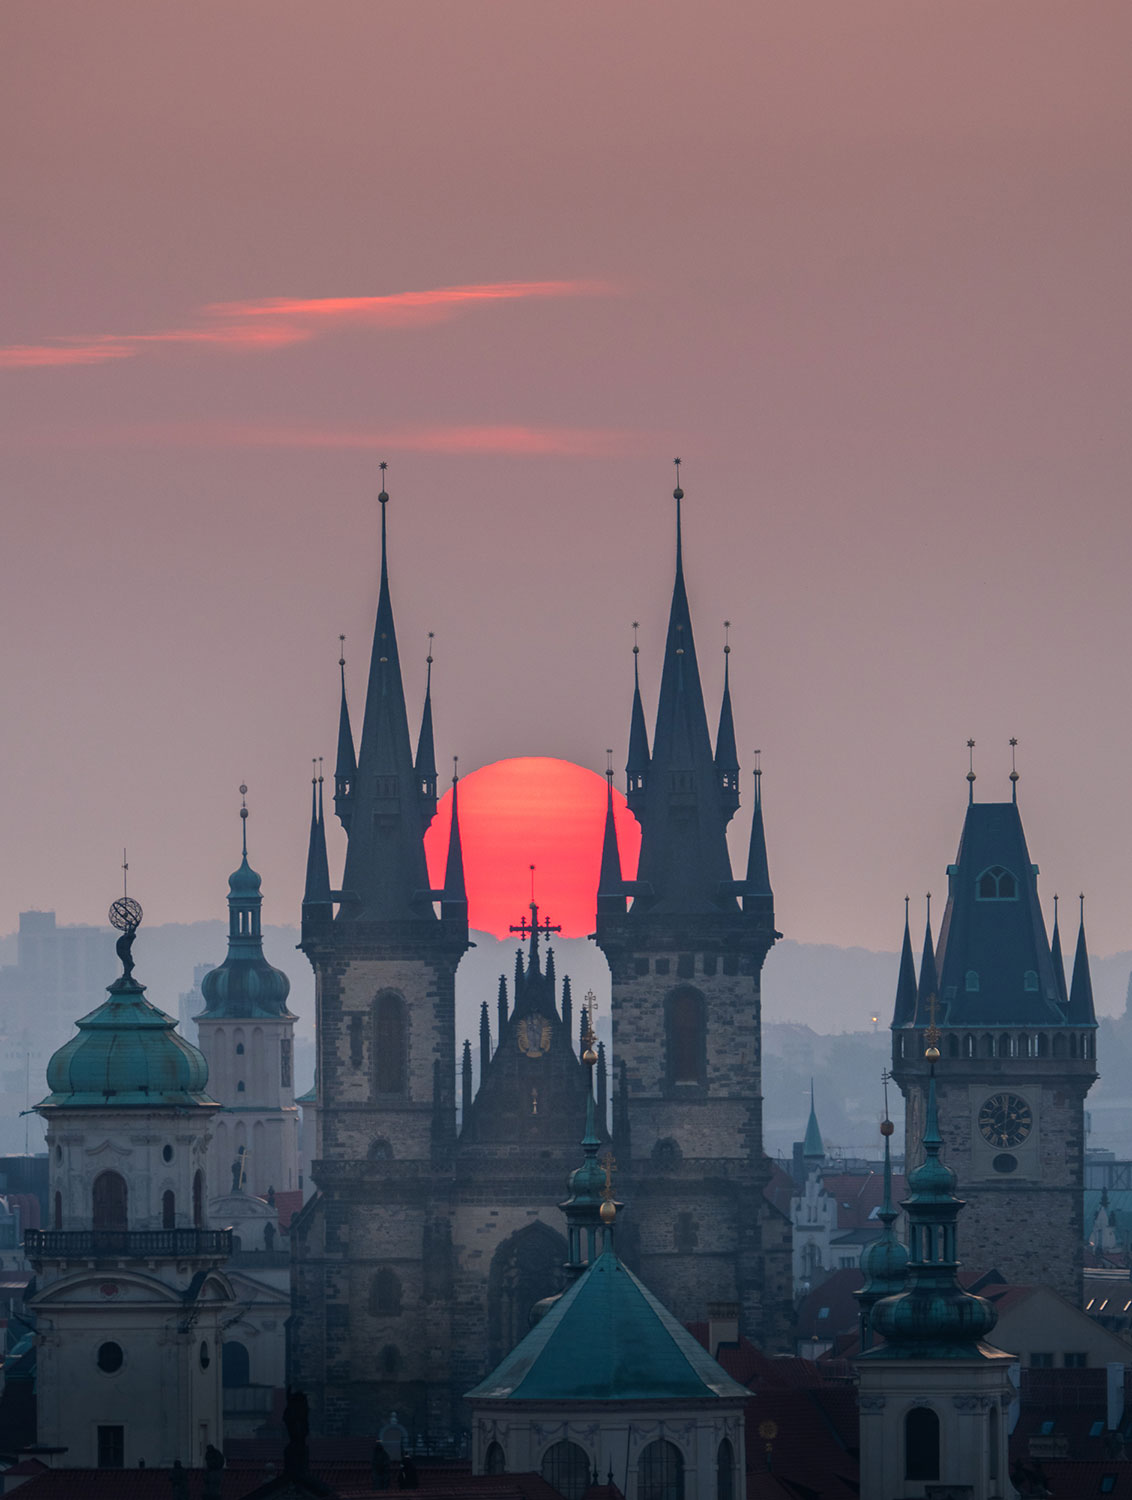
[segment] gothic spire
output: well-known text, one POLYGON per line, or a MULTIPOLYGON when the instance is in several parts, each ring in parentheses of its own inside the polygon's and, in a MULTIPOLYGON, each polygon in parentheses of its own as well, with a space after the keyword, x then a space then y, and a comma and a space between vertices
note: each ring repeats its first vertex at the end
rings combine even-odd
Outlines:
POLYGON ((930 1005, 933 996, 938 998, 939 986, 931 924, 930 893, 927 897, 927 910, 925 931, 916 1001, 916 1025, 925 1026, 931 1022, 930 1005))
POLYGON ((344 635, 340 635, 340 710, 335 775, 334 810, 348 834, 350 821, 350 799, 357 777, 357 765, 347 699, 344 672, 344 635))
POLYGON ((444 885, 441 900, 441 910, 443 918, 457 918, 467 923, 468 908, 458 810, 458 775, 454 768, 452 791, 450 830, 444 885))
POLYGON ((905 896, 905 924, 892 1026, 912 1026, 916 1019, 917 997, 917 983, 909 921, 909 898, 905 896))
POLYGON ((435 922, 423 845, 424 822, 416 780, 389 585, 386 512, 389 496, 383 488, 378 498, 381 506, 381 564, 378 602, 356 781, 349 798, 350 827, 340 920, 435 922))
POLYGON ((759 763, 760 752, 756 751, 756 764, 754 772, 754 793, 751 831, 743 905, 745 913, 752 914, 760 913, 765 914, 773 926, 773 895, 770 882, 761 797, 761 767, 759 763))
POLYGON ((1085 933, 1083 907, 1084 899, 1083 894, 1080 899, 1081 905, 1080 925, 1074 960, 1066 1020, 1069 1025, 1094 1026, 1096 1022, 1092 985, 1085 933))
POLYGON ((492 1056, 489 1012, 486 1000, 481 1003, 479 1035, 480 1061, 480 1078, 482 1083, 492 1056))
MULTIPOLYGON (((729 682, 729 659, 731 648, 727 639, 724 648, 725 673, 723 693, 717 735, 714 761, 722 806, 728 822, 739 807, 739 769, 729 682)), ((725 624, 725 631, 729 631, 730 625, 729 620, 725 624)))
POLYGON ((311 815, 303 908, 304 918, 331 914, 332 899, 324 821, 321 775, 312 775, 312 790, 311 815))
POLYGON ((1058 997, 1062 1005, 1068 1005, 1069 993, 1066 977, 1059 927, 1058 897, 1055 893, 1054 900, 1054 922, 1051 946, 1051 956, 1057 988, 1058 997))
POLYGON ((498 1040, 497 1044, 502 1042, 508 1019, 508 994, 506 976, 500 974, 497 995, 497 1024, 498 1040))
POLYGON ((613 797, 613 772, 611 766, 607 770, 607 800, 597 898, 597 910, 600 915, 624 916, 626 908, 626 900, 623 889, 621 865, 615 821, 613 797))
POLYGON ((420 799, 422 814, 426 827, 436 812, 437 800, 437 771, 435 761, 433 724, 431 697, 431 677, 433 632, 429 632, 429 650, 426 661, 426 689, 415 761, 418 795, 420 799))
POLYGON ((814 1086, 811 1078, 811 1105, 803 1145, 803 1156, 809 1169, 820 1168, 825 1156, 824 1146, 816 1114, 814 1086))
POLYGON ((638 815, 643 808, 650 761, 648 734, 639 685, 639 646, 636 639, 638 624, 634 622, 634 644, 633 648, 634 686, 626 772, 627 778, 627 802, 634 815, 638 815))
POLYGON ((683 569, 680 505, 684 493, 678 483, 673 495, 677 503, 676 568, 650 766, 639 817, 642 827, 637 894, 630 916, 650 912, 686 915, 736 910, 726 838, 727 817, 722 806, 700 680, 683 569))

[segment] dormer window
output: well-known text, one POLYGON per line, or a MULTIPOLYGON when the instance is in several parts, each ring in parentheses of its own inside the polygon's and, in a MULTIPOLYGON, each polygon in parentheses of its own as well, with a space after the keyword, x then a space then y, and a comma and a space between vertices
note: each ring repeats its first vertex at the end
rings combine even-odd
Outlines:
POLYGON ((979 976, 976 971, 971 970, 966 972, 965 981, 965 988, 967 993, 978 993, 980 988, 979 976))
POLYGON ((1024 976, 1024 991, 1031 993, 1035 993, 1039 990, 1038 976, 1035 970, 1026 970, 1024 976))
POLYGON ((978 878, 976 884, 977 899, 985 901, 1003 900, 1017 900, 1017 882, 1014 874, 1002 866, 996 865, 985 870, 978 878))

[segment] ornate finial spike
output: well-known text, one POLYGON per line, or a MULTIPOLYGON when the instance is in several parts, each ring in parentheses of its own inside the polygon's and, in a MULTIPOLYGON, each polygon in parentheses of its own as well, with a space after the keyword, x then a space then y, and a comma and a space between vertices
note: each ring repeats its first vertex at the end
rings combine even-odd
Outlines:
POLYGON ((535 866, 533 863, 529 866, 530 872, 530 886, 531 892, 530 903, 533 911, 535 908, 535 883, 534 879, 535 873, 535 866))
POLYGON ((1016 768, 1016 749, 1018 742, 1017 738, 1012 737, 1009 742, 1012 754, 1012 767, 1009 779, 1012 784, 1012 800, 1017 801, 1017 783, 1019 779, 1019 774, 1016 768))
POLYGON ((967 774, 967 778, 969 785, 969 802, 973 802, 973 790, 976 777, 973 767, 973 750, 975 746, 975 741, 968 738, 967 745, 969 752, 969 770, 967 774))
POLYGON ((906 925, 908 924, 909 918, 909 906, 910 898, 906 893, 904 900, 905 900, 906 916, 906 925))
POLYGON ((725 639, 724 652, 725 656, 729 656, 731 650, 729 640, 730 620, 724 620, 725 639))
POLYGON ((1056 892, 1053 897, 1055 913, 1055 925, 1057 924, 1058 918, 1058 907, 1059 897, 1056 892))
POLYGON ((379 466, 382 476, 382 488, 379 494, 378 499, 383 508, 388 503, 389 497, 385 487, 384 478, 387 467, 386 461, 381 460, 379 466))
POLYGON ((317 757, 312 757, 312 787, 317 783, 317 757))
POLYGON ((606 775, 607 779, 612 780, 614 774, 613 765, 613 751, 611 747, 606 749, 607 760, 606 775))
POLYGON ((247 824, 248 812, 246 800, 247 787, 245 783, 241 783, 239 790, 242 800, 240 812, 243 833, 242 848, 243 857, 246 859, 247 855, 247 824))
POLYGON ((680 502, 684 497, 684 493, 680 484, 680 471, 681 459, 677 456, 674 461, 676 476, 676 487, 673 493, 673 498, 680 502))
POLYGON ((1080 912, 1080 919, 1083 924, 1084 901, 1085 897, 1083 892, 1079 894, 1080 912))
POLYGON ((930 924, 931 916, 930 906, 932 897, 930 890, 926 895, 927 922, 930 924))
POLYGON ((123 900, 128 899, 128 890, 127 886, 128 874, 128 865, 126 849, 124 847, 123 852, 122 868, 123 874, 123 900))
POLYGON ((321 785, 323 781, 323 758, 321 755, 317 757, 318 763, 318 769, 317 782, 321 785))
POLYGON ((453 755, 453 785, 455 786, 459 778, 458 775, 458 755, 453 755))
POLYGON ((633 620, 632 625, 634 636, 633 653, 636 657, 639 653, 638 635, 639 625, 639 621, 633 620))
POLYGON ((429 646, 426 661, 430 667, 433 661, 432 650, 432 643, 434 639, 434 632, 429 630, 428 635, 429 646))
POLYGON ((344 651, 344 642, 346 638, 344 634, 339 634, 340 649, 339 666, 344 669, 345 662, 344 651))

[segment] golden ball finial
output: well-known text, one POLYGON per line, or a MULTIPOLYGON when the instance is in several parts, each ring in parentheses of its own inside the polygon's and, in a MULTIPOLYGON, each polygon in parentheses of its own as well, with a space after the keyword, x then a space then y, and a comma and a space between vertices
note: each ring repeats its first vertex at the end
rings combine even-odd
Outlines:
POLYGON ((593 1066, 598 1061, 598 1055, 593 1046, 591 1041, 582 1055, 582 1061, 589 1066, 593 1066))
POLYGON ((881 1122, 880 1129, 881 1136, 889 1137, 893 1135, 895 1130, 895 1126, 891 1120, 887 1118, 881 1122))
POLYGON ((939 1048, 935 1045, 931 1045, 925 1049, 924 1057, 931 1062, 939 1061, 941 1054, 939 1048))
POLYGON ((611 1200, 606 1200, 601 1203, 599 1211, 600 1217, 603 1223, 608 1224, 612 1223, 616 1216, 617 1211, 616 1206, 611 1200))

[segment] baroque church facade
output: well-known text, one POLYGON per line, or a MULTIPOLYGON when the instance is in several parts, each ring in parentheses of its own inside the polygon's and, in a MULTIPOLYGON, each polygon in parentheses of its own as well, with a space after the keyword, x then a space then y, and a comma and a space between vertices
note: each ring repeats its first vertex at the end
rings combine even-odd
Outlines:
MULTIPOLYGON (((290 1383, 308 1392, 314 1429, 329 1433, 371 1430, 377 1414, 393 1411, 418 1433, 441 1437, 463 1424, 462 1396, 519 1341, 534 1303, 560 1290, 568 1252, 559 1214, 592 1087, 593 1041, 584 1007, 575 1025, 568 978, 559 983, 536 906, 518 927, 524 941, 512 987, 481 1008, 479 1087, 474 1092, 470 1045, 457 1066, 454 976, 469 939, 456 783, 443 887, 431 889, 422 840, 438 804, 430 687, 414 755, 392 611, 383 490, 379 597, 362 730, 356 746, 343 683, 333 803, 349 839, 340 889, 330 883, 321 781, 312 814, 301 944, 315 972, 317 1047, 313 1178, 318 1190, 292 1224, 293 1308, 290 1330, 290 1383)), ((769 1348, 785 1347, 790 1316, 790 1223, 763 1196, 770 1172, 761 1131, 759 975, 776 934, 757 780, 746 878, 733 879, 725 831, 739 804, 739 772, 728 683, 712 748, 684 580, 678 508, 676 572, 652 749, 637 684, 632 702, 627 797, 643 829, 637 878, 622 878, 609 785, 595 937, 612 973, 613 1068, 597 1057, 598 1131, 619 1191, 633 1205, 619 1228, 620 1253, 679 1319, 705 1315, 708 1301, 738 1306, 744 1333, 769 1348)))

